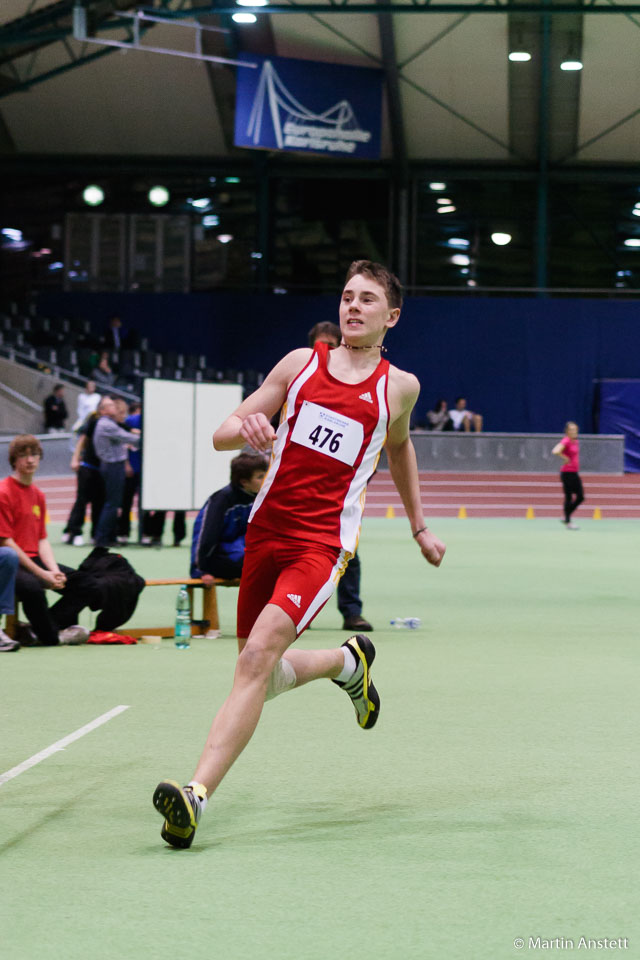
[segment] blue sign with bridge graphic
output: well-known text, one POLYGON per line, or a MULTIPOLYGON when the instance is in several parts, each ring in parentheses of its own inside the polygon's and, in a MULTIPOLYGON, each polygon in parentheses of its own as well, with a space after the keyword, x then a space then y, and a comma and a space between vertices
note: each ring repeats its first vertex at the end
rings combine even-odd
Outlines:
POLYGON ((380 154, 380 139, 383 72, 377 69, 356 67, 281 57, 264 57, 242 52, 238 58, 248 65, 237 67, 235 131, 235 145, 251 148, 314 153, 342 157, 377 159, 380 154))

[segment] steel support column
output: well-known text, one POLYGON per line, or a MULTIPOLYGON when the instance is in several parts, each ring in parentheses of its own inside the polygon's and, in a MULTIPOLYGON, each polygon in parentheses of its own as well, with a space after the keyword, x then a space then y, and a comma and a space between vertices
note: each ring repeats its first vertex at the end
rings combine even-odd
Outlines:
POLYGON ((537 192, 536 254, 536 271, 535 286, 541 290, 548 286, 548 194, 549 170, 549 112, 550 59, 551 37, 551 15, 545 12, 542 16, 541 70, 540 79, 539 118, 538 167, 537 192))

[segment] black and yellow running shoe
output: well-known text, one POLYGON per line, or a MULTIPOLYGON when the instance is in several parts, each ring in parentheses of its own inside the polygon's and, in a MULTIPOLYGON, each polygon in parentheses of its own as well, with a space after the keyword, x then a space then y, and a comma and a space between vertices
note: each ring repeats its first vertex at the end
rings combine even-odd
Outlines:
POLYGON ((359 634, 348 639, 342 646, 348 647, 356 660, 356 670, 351 678, 343 682, 332 680, 348 694, 354 706, 358 723, 363 729, 371 729, 377 721, 380 709, 380 699, 377 691, 371 679, 370 670, 376 654, 375 647, 367 636, 359 634))
POLYGON ((161 833, 162 838, 169 844, 178 848, 187 848, 191 846, 202 810, 202 801, 206 795, 205 787, 181 786, 175 781, 167 780, 159 783, 153 795, 153 803, 155 807, 165 818, 161 833))

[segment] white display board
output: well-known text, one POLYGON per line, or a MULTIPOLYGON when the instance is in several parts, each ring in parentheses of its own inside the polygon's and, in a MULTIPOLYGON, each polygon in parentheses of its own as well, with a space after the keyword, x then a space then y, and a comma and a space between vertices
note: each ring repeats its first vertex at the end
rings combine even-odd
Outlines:
POLYGON ((242 388, 238 385, 182 382, 148 378, 144 381, 143 398, 142 468, 141 504, 144 510, 199 510, 210 494, 229 482, 229 463, 239 451, 218 452, 213 449, 212 436, 215 430, 242 402, 242 388))

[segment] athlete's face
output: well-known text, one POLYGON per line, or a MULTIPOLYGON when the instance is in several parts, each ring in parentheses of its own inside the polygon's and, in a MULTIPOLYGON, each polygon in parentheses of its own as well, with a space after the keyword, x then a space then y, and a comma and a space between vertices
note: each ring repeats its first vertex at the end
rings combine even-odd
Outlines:
POLYGON ((388 327, 394 326, 397 322, 400 312, 398 308, 390 308, 384 288, 370 277, 364 274, 356 274, 347 283, 343 291, 339 311, 341 331, 347 342, 364 345, 378 342, 388 327))

